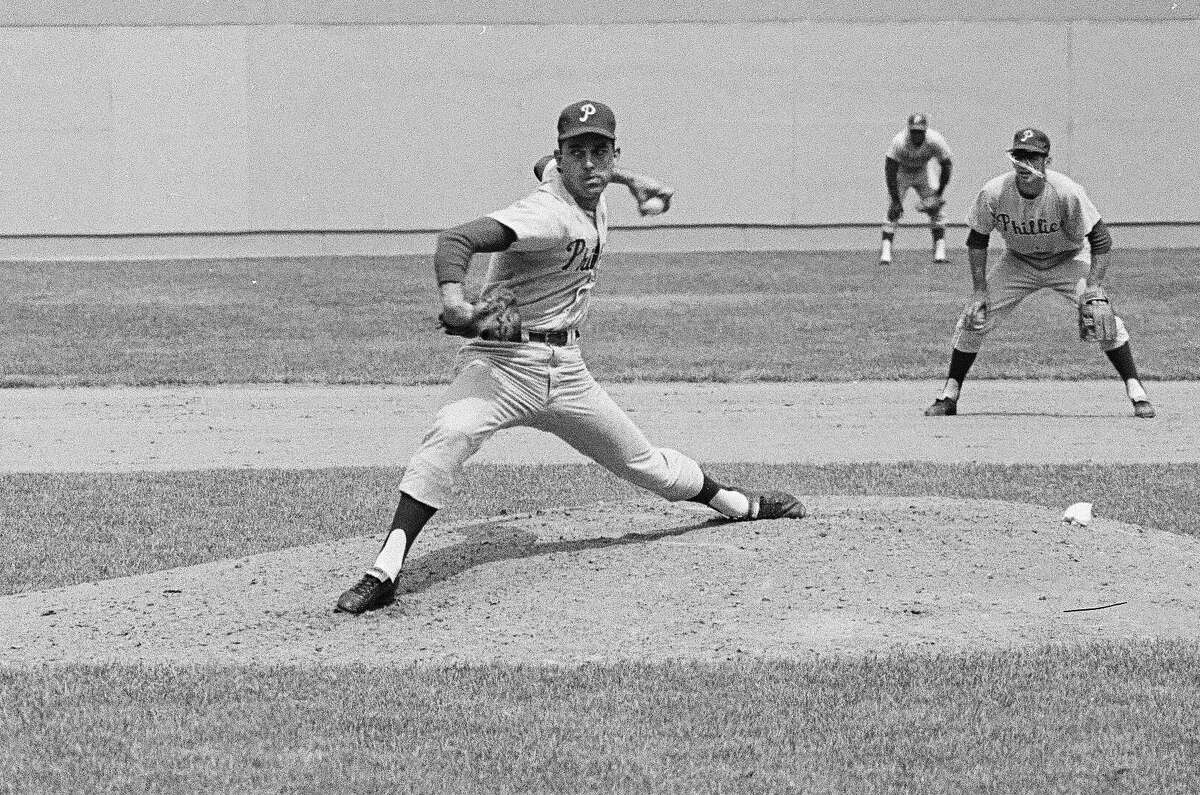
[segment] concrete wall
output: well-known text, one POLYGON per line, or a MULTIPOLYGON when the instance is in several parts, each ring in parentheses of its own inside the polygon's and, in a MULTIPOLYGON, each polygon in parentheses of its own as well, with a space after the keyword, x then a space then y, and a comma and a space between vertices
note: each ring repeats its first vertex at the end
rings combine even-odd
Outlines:
POLYGON ((1200 223, 1193 187, 1200 182, 1200 15, 1197 1, 1132 12, 1126 3, 1048 3, 1033 12, 1006 0, 981 11, 949 3, 865 2, 851 8, 813 3, 694 3, 651 14, 616 2, 435 3, 431 2, 313 3, 290 0, 172 4, 150 10, 132 2, 14 2, 0 10, 0 236, 225 234, 434 230, 485 213, 531 188, 531 162, 553 146, 553 120, 566 102, 591 95, 617 109, 624 163, 674 182, 679 192, 673 212, 658 222, 639 219, 623 196, 613 196, 616 225, 815 227, 876 224, 883 210, 882 157, 885 145, 912 110, 926 111, 956 152, 949 216, 958 221, 980 182, 1007 167, 1003 152, 1018 126, 1039 125, 1052 136, 1057 167, 1085 184, 1109 221, 1200 223))

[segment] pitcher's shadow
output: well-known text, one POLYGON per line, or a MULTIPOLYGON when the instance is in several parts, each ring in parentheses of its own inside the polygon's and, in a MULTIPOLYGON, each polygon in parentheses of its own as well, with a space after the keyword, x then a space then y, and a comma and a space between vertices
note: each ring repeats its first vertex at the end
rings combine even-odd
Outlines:
POLYGON ((730 523, 735 520, 717 516, 704 520, 642 533, 627 533, 622 536, 540 542, 537 534, 516 529, 502 520, 474 528, 468 532, 466 540, 435 551, 411 561, 401 572, 396 589, 396 597, 418 593, 476 567, 500 561, 540 556, 563 552, 574 552, 652 542, 730 523))

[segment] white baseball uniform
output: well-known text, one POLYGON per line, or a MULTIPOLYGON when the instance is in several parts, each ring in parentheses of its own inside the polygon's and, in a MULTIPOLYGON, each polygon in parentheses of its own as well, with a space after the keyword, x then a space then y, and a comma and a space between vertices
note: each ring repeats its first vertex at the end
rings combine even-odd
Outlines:
MULTIPOLYGON (((1052 289, 1074 305, 1078 304, 1078 282, 1089 273, 1092 252, 1086 238, 1101 216, 1081 185, 1061 173, 1047 169, 1044 190, 1036 197, 1028 200, 1018 192, 1014 171, 1010 171, 989 180, 980 191, 966 218, 969 227, 982 234, 998 232, 1005 242, 1005 252, 988 275, 988 298, 986 322, 982 330, 972 330, 969 313, 965 311, 958 321, 953 339, 954 347, 966 352, 978 352, 985 337, 1027 296, 1041 289, 1052 289)), ((1114 350, 1130 340, 1124 322, 1117 317, 1117 340, 1102 344, 1105 350, 1114 350)))
MULTIPOLYGON (((934 195, 937 191, 930 183, 929 164, 934 158, 940 161, 952 159, 950 148, 942 134, 933 129, 927 129, 924 141, 920 146, 913 146, 907 127, 898 133, 892 140, 885 153, 885 157, 896 161, 899 166, 896 177, 898 195, 902 203, 909 190, 915 190, 922 200, 934 195)), ((934 226, 945 225, 940 211, 929 219, 934 226)), ((885 232, 895 233, 896 222, 886 222, 883 226, 885 232)), ((891 202, 889 194, 885 214, 891 202)))
POLYGON ((622 478, 675 502, 697 496, 705 481, 698 463, 674 450, 652 446, 640 430, 589 373, 577 340, 579 328, 587 318, 591 291, 607 236, 607 207, 602 196, 594 213, 582 209, 562 184, 554 164, 547 167, 541 184, 531 195, 489 216, 515 232, 516 240, 507 250, 492 255, 482 292, 505 286, 515 294, 525 332, 562 333, 561 343, 469 341, 457 352, 456 376, 443 399, 431 427, 405 471, 400 488, 416 500, 438 509, 447 503, 465 462, 499 429, 525 425, 557 435, 572 447, 622 478))

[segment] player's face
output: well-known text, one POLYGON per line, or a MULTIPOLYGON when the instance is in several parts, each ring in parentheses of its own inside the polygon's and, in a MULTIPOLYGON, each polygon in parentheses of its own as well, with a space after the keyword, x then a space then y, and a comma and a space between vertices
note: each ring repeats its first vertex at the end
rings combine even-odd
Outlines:
POLYGON ((920 147, 926 140, 926 130, 914 130, 910 129, 908 134, 912 147, 920 147))
MULTIPOLYGON (((1016 163, 1013 164, 1017 188, 1022 195, 1032 198, 1040 194, 1045 184, 1045 178, 1016 163)), ((1048 157, 1041 154, 1017 151, 1012 153, 1013 159, 1029 166, 1044 175, 1048 157)))
POLYGON ((580 206, 590 210, 595 208, 602 194, 612 178, 619 152, 612 140, 600 135, 589 133, 562 140, 557 154, 559 171, 562 183, 580 206))

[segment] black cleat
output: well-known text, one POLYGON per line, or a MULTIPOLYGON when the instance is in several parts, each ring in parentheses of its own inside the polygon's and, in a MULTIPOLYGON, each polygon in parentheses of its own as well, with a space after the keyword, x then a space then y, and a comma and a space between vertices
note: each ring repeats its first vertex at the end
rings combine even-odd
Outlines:
POLYGON ((396 586, 392 580, 382 580, 370 573, 363 575, 359 582, 343 593, 339 599, 335 608, 335 612, 344 612, 354 614, 360 614, 366 611, 375 609, 388 604, 393 600, 396 586))
POLYGON ((1134 415, 1139 418, 1152 418, 1156 416, 1156 412, 1154 406, 1147 400, 1141 400, 1133 401, 1134 415))
POLYGON ((747 493, 750 503, 750 511, 744 520, 761 520, 787 518, 797 519, 802 518, 806 515, 806 509, 802 502, 794 496, 785 492, 768 492, 764 493, 747 493))
POLYGON ((924 416, 954 416, 957 412, 957 403, 956 399, 946 397, 935 399, 933 404, 924 411, 924 416))

